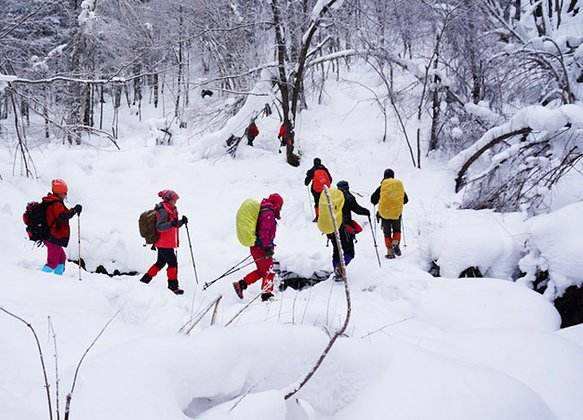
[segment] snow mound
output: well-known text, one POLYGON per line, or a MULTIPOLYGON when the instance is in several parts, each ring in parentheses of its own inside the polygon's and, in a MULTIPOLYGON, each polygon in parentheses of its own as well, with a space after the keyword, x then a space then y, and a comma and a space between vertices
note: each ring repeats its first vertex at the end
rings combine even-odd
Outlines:
POLYGON ((460 276, 461 272, 470 267, 478 267, 484 276, 499 278, 511 278, 520 257, 520 243, 516 240, 520 238, 520 215, 516 214, 503 215, 487 210, 479 211, 453 210, 445 213, 433 231, 428 234, 427 257, 430 261, 435 261, 440 268, 441 276, 454 278, 460 276))
POLYGON ((431 288, 419 295, 414 302, 417 307, 417 319, 433 324, 445 330, 451 330, 466 331, 484 328, 516 328, 528 330, 555 331, 560 327, 561 319, 556 309, 538 293, 526 289, 509 281, 494 279, 482 278, 478 279, 436 279, 431 288))
POLYGON ((494 370, 455 361, 450 358, 422 350, 417 346, 395 342, 395 355, 381 381, 369 389, 354 403, 339 413, 335 418, 339 420, 349 420, 364 418, 369 420, 400 419, 432 419, 436 418, 453 419, 513 420, 518 419, 551 419, 555 418, 543 400, 525 385, 510 377, 494 370))
POLYGON ((561 296, 568 287, 574 285, 579 287, 583 285, 583 239, 583 224, 573 222, 580 218, 583 211, 583 201, 562 208, 554 212, 532 218, 527 221, 529 236, 527 243, 528 254, 520 260, 520 268, 527 274, 518 281, 532 287, 537 271, 548 271, 549 279, 544 295, 552 300, 561 296))

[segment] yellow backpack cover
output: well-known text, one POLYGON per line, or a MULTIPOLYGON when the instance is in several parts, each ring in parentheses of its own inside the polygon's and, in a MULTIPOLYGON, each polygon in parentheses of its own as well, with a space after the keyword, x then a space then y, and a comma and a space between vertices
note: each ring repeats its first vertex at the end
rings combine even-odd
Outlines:
MULTIPOLYGON (((329 202, 325 191, 323 191, 319 200, 319 215, 317 224, 320 231, 325 234, 330 234, 334 232, 334 226, 329 209, 329 202)), ((344 195, 341 191, 335 188, 330 188, 329 192, 332 203, 332 206, 338 229, 342 223, 342 212, 345 200, 344 195)))
POLYGON ((256 239, 256 232, 257 222, 260 210, 260 203, 254 199, 246 199, 241 205, 236 216, 236 223, 237 237, 239 241, 243 246, 248 247, 255 245, 256 239))
POLYGON ((382 181, 381 186, 379 208, 378 210, 380 215, 383 219, 396 220, 400 218, 402 213, 404 202, 404 193, 405 195, 404 187, 401 181, 396 179, 390 178, 392 179, 386 179, 382 181))

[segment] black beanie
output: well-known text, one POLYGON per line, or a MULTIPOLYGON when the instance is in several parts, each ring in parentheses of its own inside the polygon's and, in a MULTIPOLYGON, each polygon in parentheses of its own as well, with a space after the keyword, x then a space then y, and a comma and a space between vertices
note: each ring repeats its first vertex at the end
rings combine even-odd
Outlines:
POLYGON ((313 160, 314 166, 318 166, 322 164, 321 159, 319 158, 314 158, 314 162, 313 160))
POLYGON ((394 171, 391 169, 386 169, 384 172, 384 178, 386 179, 390 178, 394 178, 394 171))

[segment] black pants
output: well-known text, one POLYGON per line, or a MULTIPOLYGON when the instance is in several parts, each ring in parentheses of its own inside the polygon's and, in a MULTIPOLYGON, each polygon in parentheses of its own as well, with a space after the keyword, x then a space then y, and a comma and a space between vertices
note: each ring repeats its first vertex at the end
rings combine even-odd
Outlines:
POLYGON ((167 263, 169 268, 177 267, 177 258, 175 252, 173 248, 158 248, 158 253, 157 260, 155 265, 160 271, 167 263))
MULTIPOLYGON (((342 226, 339 231, 340 236, 340 240, 344 257, 344 262, 346 266, 351 262, 355 255, 354 239, 354 235, 348 234, 342 226)), ((340 261, 339 252, 336 241, 334 232, 331 234, 327 235, 328 239, 332 242, 333 248, 333 267, 336 268, 340 266, 340 261)))
POLYGON ((315 206, 315 208, 318 208, 319 206, 319 202, 321 194, 321 192, 315 192, 312 188, 311 191, 314 200, 315 206))
POLYGON ((385 238, 391 238, 397 235, 400 240, 401 226, 401 217, 398 219, 382 219, 381 217, 382 223, 382 228, 385 238))

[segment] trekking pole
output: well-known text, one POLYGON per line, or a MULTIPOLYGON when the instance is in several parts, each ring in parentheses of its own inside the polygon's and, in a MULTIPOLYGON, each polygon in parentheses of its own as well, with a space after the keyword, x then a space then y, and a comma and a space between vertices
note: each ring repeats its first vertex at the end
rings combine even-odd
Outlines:
POLYGON ((378 245, 376 240, 376 236, 374 230, 371 220, 371 216, 369 215, 368 214, 368 218, 374 245, 376 255, 379 266, 380 268, 381 266, 381 262, 378 250, 378 245))
POLYGON ((317 215, 315 206, 312 206, 312 196, 310 188, 310 186, 306 186, 306 190, 308 195, 308 201, 310 208, 313 208, 314 216, 316 219, 317 215))
POLYGON ((403 242, 403 247, 406 248, 407 246, 405 233, 405 229, 404 218, 402 214, 401 216, 401 226, 403 242))
POLYGON ((190 252, 194 272, 195 276, 195 280, 197 285, 199 284, 199 281, 195 262, 190 234, 189 232, 188 223, 185 224, 186 229, 190 252))
POLYGON ((82 280, 82 276, 81 272, 82 268, 81 252, 81 248, 80 231, 81 231, 80 224, 80 214, 78 214, 78 219, 77 217, 78 223, 77 222, 78 244, 78 265, 79 271, 78 273, 79 277, 79 281, 81 281, 82 280))
POLYGON ((210 282, 205 282, 204 287, 203 285, 203 290, 205 290, 212 285, 218 281, 254 263, 254 261, 249 262, 245 264, 244 264, 247 260, 251 258, 251 255, 249 255, 229 269, 224 273, 217 278, 210 282))

